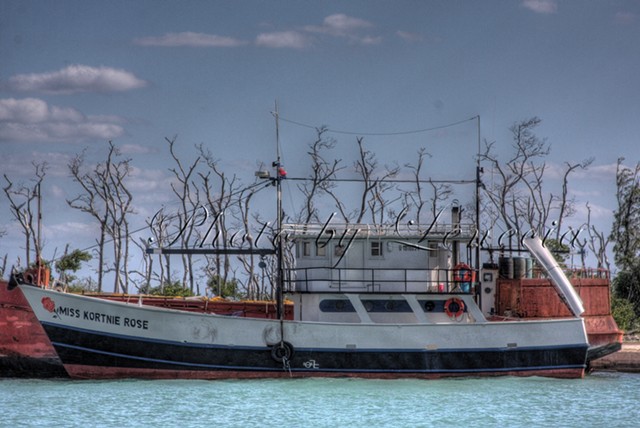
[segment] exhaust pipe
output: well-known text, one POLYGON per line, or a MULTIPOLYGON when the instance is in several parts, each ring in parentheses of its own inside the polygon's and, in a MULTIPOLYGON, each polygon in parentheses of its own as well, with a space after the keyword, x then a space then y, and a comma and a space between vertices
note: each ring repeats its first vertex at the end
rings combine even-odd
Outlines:
POLYGON ((551 278, 553 283, 561 298, 575 316, 578 317, 584 312, 584 309, 582 301, 572 285, 560 267, 555 259, 549 251, 542 243, 539 237, 528 237, 523 239, 523 243, 540 264, 547 272, 551 278))

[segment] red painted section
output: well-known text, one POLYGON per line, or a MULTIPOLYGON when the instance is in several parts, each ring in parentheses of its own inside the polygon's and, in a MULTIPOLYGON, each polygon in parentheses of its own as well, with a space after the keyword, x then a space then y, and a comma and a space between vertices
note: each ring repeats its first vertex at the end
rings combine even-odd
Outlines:
MULTIPOLYGON (((229 315, 241 317, 277 319, 277 310, 275 302, 259 301, 229 301, 222 299, 209 299, 198 297, 189 298, 173 297, 128 295, 116 294, 91 294, 87 293, 88 296, 137 304, 141 300, 142 304, 146 305, 199 313, 215 313, 221 315, 229 315)), ((285 304, 285 319, 293 320, 293 305, 285 304)))
POLYGON ((5 354, 23 354, 38 358, 46 357, 57 358, 56 354, 47 336, 23 295, 19 289, 8 291, 6 282, 0 282, 0 327, 0 353, 5 354))
POLYGON ((32 311, 28 303, 19 289, 8 291, 6 281, 0 281, 0 374, 4 376, 41 376, 45 377, 66 376, 59 359, 45 332, 32 311))
MULTIPOLYGON (((549 279, 539 278, 532 279, 525 278, 521 279, 498 279, 496 291, 496 315, 506 317, 515 317, 528 319, 535 318, 560 318, 573 316, 567 307, 562 301, 553 285, 549 279)), ((610 289, 610 281, 606 278, 571 278, 571 282, 582 300, 585 310, 583 315, 590 346, 601 346, 614 343, 622 343, 623 337, 623 331, 619 329, 611 314, 610 289)))
POLYGON ((415 379, 434 379, 475 376, 491 377, 500 376, 517 376, 521 377, 536 376, 577 379, 584 377, 585 370, 580 368, 570 369, 542 370, 500 372, 466 373, 347 373, 309 372, 291 372, 284 370, 276 372, 244 371, 204 371, 168 370, 125 368, 110 368, 80 365, 67 365, 66 368, 72 378, 83 379, 118 379, 127 378, 150 379, 198 379, 202 380, 225 379, 252 379, 275 378, 306 378, 310 377, 343 378, 396 379, 408 378, 415 379))

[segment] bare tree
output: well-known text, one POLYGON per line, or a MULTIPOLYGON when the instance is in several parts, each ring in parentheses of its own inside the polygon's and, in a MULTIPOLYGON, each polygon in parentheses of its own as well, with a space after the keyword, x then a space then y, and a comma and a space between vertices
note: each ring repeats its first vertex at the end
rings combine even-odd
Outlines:
POLYGON ((6 270, 7 264, 8 254, 4 253, 6 254, 2 257, 2 259, 0 263, 0 277, 4 277, 6 270))
POLYGON ((67 204, 71 207, 89 214, 98 221, 100 228, 100 234, 97 242, 98 264, 98 292, 102 291, 103 287, 105 248, 107 232, 108 212, 105 201, 100 196, 101 183, 97 173, 83 172, 84 162, 84 151, 80 155, 76 155, 71 161, 68 166, 74 181, 78 183, 84 192, 72 199, 67 200, 67 204))
POLYGON ((31 263, 31 249, 33 245, 36 261, 41 261, 42 243, 37 229, 38 225, 38 218, 37 205, 38 201, 41 197, 41 185, 44 180, 48 166, 46 162, 38 163, 32 162, 35 172, 35 178, 32 179, 33 185, 19 184, 14 184, 5 173, 4 178, 7 184, 3 189, 10 203, 9 209, 13 217, 20 225, 25 237, 26 264, 27 268, 31 263))
POLYGON ((114 156, 119 156, 119 152, 110 141, 108 156, 105 166, 106 177, 108 180, 110 192, 106 194, 107 207, 111 220, 108 224, 108 230, 113 240, 114 258, 114 269, 116 277, 116 281, 115 290, 121 285, 126 294, 128 290, 129 275, 128 271, 129 251, 129 229, 128 214, 133 213, 132 205, 133 197, 131 193, 127 188, 124 181, 130 172, 130 159, 127 159, 115 162, 114 156))
POLYGON ((336 143, 335 139, 329 139, 324 136, 327 131, 326 127, 316 128, 317 138, 309 147, 310 149, 308 153, 311 159, 311 173, 308 179, 297 186, 305 198, 301 211, 298 215, 298 221, 302 223, 308 223, 313 220, 318 221, 320 220, 318 211, 315 205, 316 199, 324 194, 329 194, 335 186, 334 180, 338 172, 345 167, 340 166, 341 160, 335 159, 331 162, 326 160, 324 152, 333 149, 336 143))
POLYGON ((368 210, 370 213, 373 224, 378 224, 384 222, 384 213, 387 203, 384 197, 385 193, 395 187, 390 183, 387 180, 396 176, 400 168, 396 166, 391 168, 386 165, 382 175, 378 176, 374 175, 378 172, 378 160, 374 153, 364 148, 363 137, 358 137, 357 141, 359 152, 359 159, 354 163, 355 171, 358 173, 363 184, 363 188, 359 198, 359 207, 355 210, 356 223, 361 223, 368 210))
MULTIPOLYGON (((557 222, 556 241, 560 242, 562 224, 564 219, 571 216, 575 213, 575 198, 568 199, 568 179, 570 174, 579 169, 587 169, 593 162, 595 158, 588 158, 579 163, 571 164, 569 162, 565 162, 566 168, 563 175, 562 190, 559 202, 559 213, 557 222)), ((590 210, 589 215, 590 217, 590 210)))
POLYGON ((130 277, 130 281, 137 289, 139 293, 147 293, 150 289, 152 280, 154 276, 154 270, 153 262, 154 260, 152 256, 146 253, 146 251, 149 246, 149 241, 142 239, 137 240, 132 238, 131 241, 138 249, 142 257, 142 269, 133 269, 129 270, 130 277))
MULTIPOLYGON (((201 245, 209 245, 226 249, 229 245, 229 237, 228 218, 233 216, 234 211, 238 209, 234 198, 240 190, 237 177, 233 174, 230 178, 219 166, 217 161, 209 151, 202 144, 198 148, 201 157, 206 163, 209 170, 205 173, 198 173, 202 181, 202 191, 211 215, 210 224, 205 232, 205 236, 201 236, 201 245)), ((232 270, 230 255, 224 254, 217 254, 213 256, 207 256, 207 275, 211 278, 215 278, 217 282, 217 294, 220 295, 223 285, 230 281, 232 270)))
MULTIPOLYGON (((251 221, 251 200, 255 193, 253 189, 249 189, 240 193, 239 197, 236 201, 237 213, 237 218, 239 222, 238 229, 246 238, 249 250, 254 250, 257 243, 255 241, 251 221)), ((254 255, 243 256, 237 257, 240 263, 244 272, 244 276, 246 280, 243 285, 246 291, 248 298, 252 299, 261 298, 260 282, 254 255)), ((259 225, 261 223, 259 217, 255 217, 255 223, 259 225)))
MULTIPOLYGON (((169 151, 178 168, 170 168, 177 182, 170 184, 173 192, 178 198, 180 202, 180 210, 178 214, 178 218, 180 223, 180 242, 183 247, 188 247, 192 241, 197 224, 196 217, 200 201, 198 186, 191 180, 200 162, 201 157, 199 156, 189 165, 185 167, 178 156, 176 149, 176 142, 177 136, 171 139, 165 138, 169 145, 169 151)), ((195 280, 193 270, 192 256, 188 254, 182 254, 183 277, 182 282, 185 286, 189 284, 190 291, 194 293, 195 285, 195 280)))
POLYGON ((423 181, 421 175, 424 164, 425 158, 431 156, 424 147, 418 150, 418 159, 415 165, 408 163, 404 166, 413 172, 412 173, 415 189, 405 192, 405 207, 408 207, 412 205, 416 207, 416 214, 415 216, 417 224, 419 227, 423 210, 426 204, 423 193, 423 181), (410 198, 411 203, 408 202, 410 198))
MULTIPOLYGON (((516 238, 531 231, 541 236, 547 236, 547 228, 551 215, 557 211, 558 217, 552 223, 555 228, 555 240, 560 249, 563 221, 575 213, 575 198, 569 196, 569 177, 578 170, 587 168, 593 163, 593 157, 578 163, 565 163, 561 191, 554 193, 544 187, 544 176, 547 169, 545 158, 550 152, 550 148, 546 140, 537 137, 534 131, 541 121, 536 117, 515 124, 510 128, 514 154, 503 163, 494 152, 494 143, 485 143, 485 150, 480 155, 481 161, 489 162, 492 179, 490 184, 485 183, 484 192, 490 205, 484 212, 495 217, 489 223, 505 228, 502 237, 508 237, 508 248, 511 249, 516 238)), ((583 256, 585 248, 580 248, 583 256)))
MULTIPOLYGON (((527 223, 535 229, 543 225, 534 223, 535 219, 544 219, 548 213, 549 200, 542 195, 542 178, 546 164, 537 162, 547 156, 550 150, 546 141, 538 138, 533 131, 541 122, 539 118, 535 117, 515 124, 511 127, 513 155, 503 163, 494 152, 494 143, 485 142, 484 152, 480 154, 481 161, 488 162, 494 178, 492 183, 484 188, 488 200, 493 207, 505 230, 518 232, 522 230, 527 223)), ((509 247, 511 248, 515 235, 508 233, 509 247)))
MULTIPOLYGON (((166 214, 162 208, 154 215, 152 219, 148 220, 147 224, 152 234, 151 243, 160 247, 168 246, 170 242, 169 230, 171 229, 171 224, 174 217, 166 214)), ((156 274, 153 270, 150 275, 147 275, 149 285, 153 276, 155 276, 159 283, 160 292, 163 293, 165 284, 171 280, 171 257, 167 254, 158 254, 158 261, 160 272, 156 274)), ((152 258, 150 257, 149 265, 152 265, 152 258)))
POLYGON ((617 163, 616 180, 616 189, 617 209, 614 213, 614 221, 610 239, 615 243, 613 248, 616 265, 623 270, 628 270, 637 265, 640 258, 640 161, 632 169, 623 165, 624 158, 619 158, 617 163))
POLYGON ((591 222, 591 207, 587 201, 586 206, 588 214, 587 218, 586 227, 588 238, 586 241, 588 247, 592 252, 596 258, 598 269, 603 269, 610 270, 610 262, 607 255, 607 248, 610 242, 610 237, 606 234, 598 230, 591 222))
POLYGON ((412 171, 414 189, 409 191, 405 192, 405 200, 410 199, 412 204, 405 202, 406 207, 412 205, 416 207, 416 223, 419 227, 422 221, 423 213, 427 207, 432 218, 436 217, 442 203, 449 199, 453 191, 450 184, 436 182, 431 179, 425 180, 422 176, 425 160, 431 156, 424 148, 420 148, 417 153, 418 157, 417 161, 415 165, 408 163, 404 166, 412 171), (425 194, 427 192, 423 185, 426 183, 431 189, 431 196, 427 199, 425 194))
POLYGON ((114 271, 114 292, 128 291, 129 225, 127 216, 133 212, 132 206, 133 196, 127 188, 125 182, 131 170, 130 165, 130 159, 117 160, 121 153, 110 140, 106 161, 96 164, 90 171, 85 171, 85 163, 84 154, 78 155, 70 162, 69 167, 72 177, 82 187, 82 193, 66 202, 73 208, 78 209, 89 214, 99 222, 100 228, 100 236, 98 240, 98 291, 102 291, 104 274, 109 271, 114 271), (105 248, 107 241, 107 237, 111 237, 114 260, 111 268, 105 268, 105 248))

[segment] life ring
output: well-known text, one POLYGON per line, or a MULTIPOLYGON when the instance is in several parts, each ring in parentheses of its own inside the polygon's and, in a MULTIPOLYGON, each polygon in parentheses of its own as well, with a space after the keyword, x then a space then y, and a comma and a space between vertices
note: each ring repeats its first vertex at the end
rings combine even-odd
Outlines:
POLYGON ((451 318, 458 318, 464 313, 465 307, 464 303, 461 299, 457 298, 450 298, 445 302, 444 306, 444 310, 447 315, 451 318))

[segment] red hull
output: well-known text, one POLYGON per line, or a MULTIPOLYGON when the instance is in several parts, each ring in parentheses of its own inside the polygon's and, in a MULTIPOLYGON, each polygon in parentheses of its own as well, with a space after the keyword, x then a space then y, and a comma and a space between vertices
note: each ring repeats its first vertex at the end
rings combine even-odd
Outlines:
POLYGON ((9 291, 6 282, 0 280, 0 377, 63 377, 67 375, 52 345, 43 329, 20 290, 16 289, 9 291))
MULTIPOLYGON (((560 318, 573 316, 567 307, 562 301, 549 279, 498 279, 496 294, 496 316, 517 317, 526 319, 537 318, 560 318)), ((623 340, 624 332, 619 329, 611 314, 610 289, 610 281, 606 278, 571 278, 571 282, 583 302, 585 310, 583 316, 590 346, 594 348, 608 348, 609 352, 599 355, 598 358, 620 349, 623 340)))
MULTIPOLYGON (((195 379, 204 380, 227 379, 254 379, 277 378, 299 378, 310 377, 310 373, 300 372, 288 372, 284 370, 276 372, 240 371, 195 371, 173 370, 140 369, 128 368, 112 368, 78 365, 65 365, 67 370, 72 378, 81 379, 119 379, 126 378, 149 379, 195 379)), ((351 374, 339 373, 325 373, 319 374, 313 372, 312 377, 341 378, 396 379, 408 378, 415 379, 439 379, 444 378, 478 376, 478 373, 460 373, 434 374, 408 373, 403 375, 387 373, 355 373, 351 374)), ((481 377, 514 376, 524 377, 531 376, 537 376, 574 379, 584 378, 585 369, 572 369, 517 371, 482 373, 481 377)))

